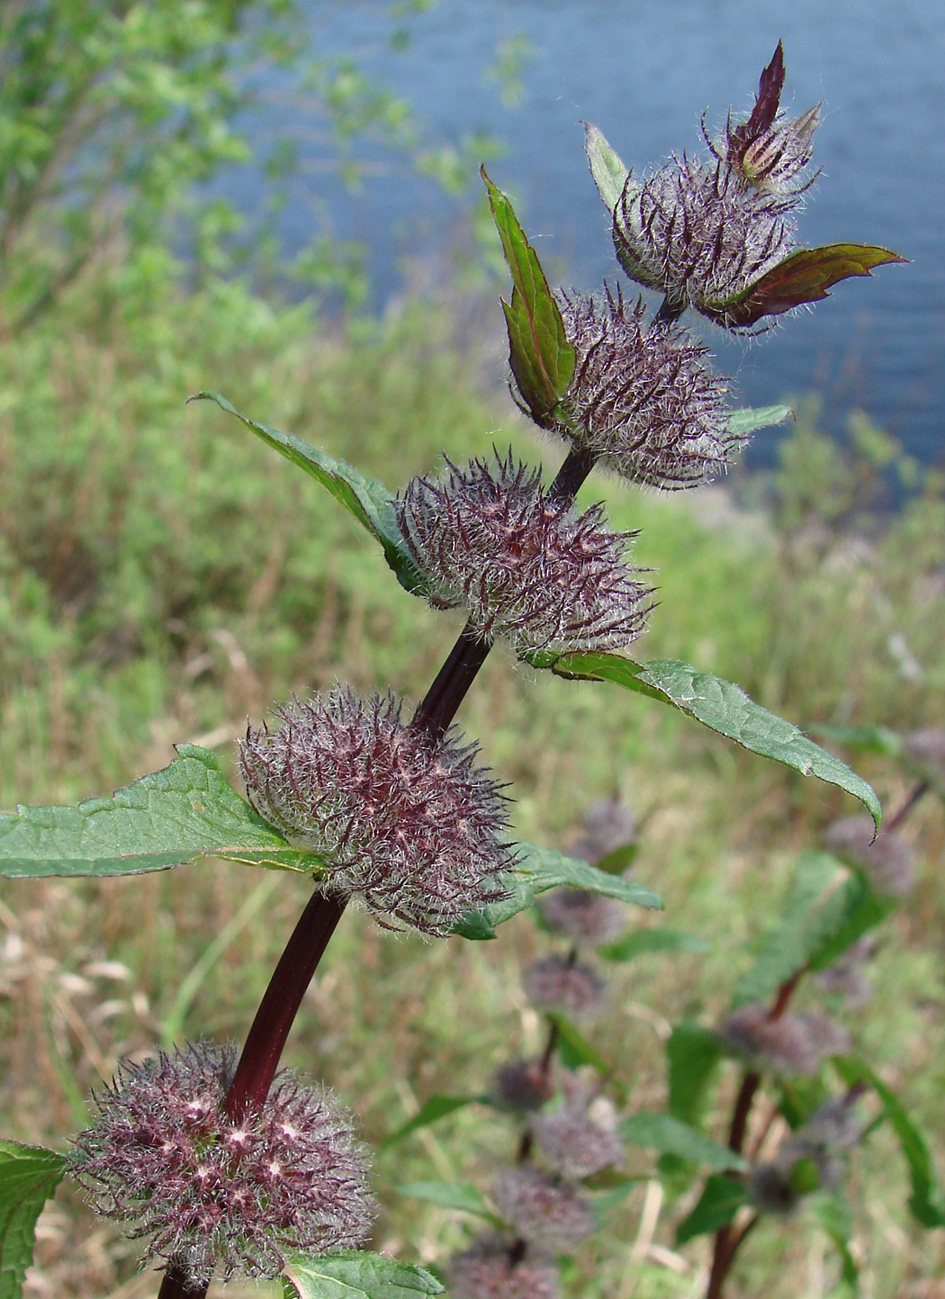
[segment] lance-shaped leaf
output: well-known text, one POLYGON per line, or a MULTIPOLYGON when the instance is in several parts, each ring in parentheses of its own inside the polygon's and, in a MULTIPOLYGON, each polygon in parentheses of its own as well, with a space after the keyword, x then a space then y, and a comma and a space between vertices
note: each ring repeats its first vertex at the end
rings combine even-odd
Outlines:
POLYGON ((225 411, 235 416, 251 431, 289 460, 304 470, 331 494, 382 546, 387 562, 404 588, 411 592, 422 586, 424 581, 404 546, 396 519, 395 496, 379 481, 366 478, 350 465, 334 458, 292 434, 286 434, 255 421, 237 411, 225 398, 215 392, 204 391, 191 396, 190 401, 205 399, 213 401, 225 411))
POLYGON ((602 201, 610 214, 613 214, 628 182, 630 173, 601 131, 595 125, 585 122, 585 149, 592 177, 596 185, 602 201))
POLYGON ((443 1285, 425 1269, 381 1255, 357 1251, 345 1252, 313 1258, 292 1258, 283 1271, 283 1299, 407 1299, 444 1294, 443 1285))
POLYGON ((0 1299, 20 1299, 25 1272, 32 1262, 36 1222, 46 1202, 54 1193, 66 1170, 68 1160, 62 1155, 50 1150, 9 1141, 0 1141, 0 1299))
POLYGON ((397 1188, 400 1194, 479 1217, 498 1227, 503 1226, 502 1222, 489 1207, 476 1187, 471 1184, 424 1181, 401 1186, 397 1188))
POLYGON ((621 939, 598 948, 598 954, 606 959, 618 962, 630 962, 642 955, 661 952, 687 954, 704 954, 710 950, 710 944, 705 940, 681 931, 661 928, 651 928, 636 931, 621 939))
POLYGON ((755 104, 747 121, 734 128, 730 134, 731 147, 739 161, 748 146, 772 126, 777 115, 785 77, 782 42, 780 40, 772 59, 762 72, 755 104))
POLYGON ((108 797, 92 798, 73 806, 19 807, 16 814, 0 814, 0 874, 12 877, 125 875, 171 868, 203 857, 218 856, 257 866, 300 871, 318 870, 323 864, 317 856, 294 849, 231 788, 212 753, 191 744, 177 747, 179 757, 167 767, 139 779, 108 797))
POLYGON ((537 668, 549 668, 564 678, 608 681, 668 704, 755 753, 842 788, 859 799, 870 812, 878 829, 882 814, 879 800, 873 788, 840 760, 823 749, 792 724, 754 703, 739 686, 711 674, 701 673, 683 661, 652 661, 642 665, 615 654, 600 652, 579 652, 556 656, 547 653, 530 655, 526 660, 537 668))
POLYGON ((789 417, 793 417, 793 412, 790 407, 783 405, 773 405, 768 407, 735 409, 730 415, 726 425, 728 432, 739 437, 745 437, 761 429, 779 424, 789 417))
POLYGON ((628 1117, 620 1124, 619 1133, 626 1140, 633 1144, 665 1154, 670 1154, 710 1168, 716 1171, 744 1171, 748 1166, 747 1161, 734 1151, 708 1138, 696 1128, 670 1115, 661 1113, 638 1113, 628 1117))
POLYGON ((613 1072, 613 1066, 606 1061, 584 1037, 572 1022, 562 1015, 553 1013, 546 1016, 556 1029, 556 1050, 564 1067, 574 1071, 585 1066, 590 1066, 603 1078, 609 1078, 613 1072))
POLYGON ((533 419, 540 425, 545 425, 551 412, 567 391, 574 373, 575 352, 568 342, 561 314, 535 252, 527 240, 507 196, 496 187, 482 168, 481 173, 488 190, 490 205, 513 281, 511 302, 503 302, 508 331, 511 369, 519 392, 533 419))
POLYGON ((722 302, 705 302, 698 305, 701 313, 729 328, 747 328, 766 316, 781 314, 795 307, 825 298, 834 284, 849 277, 869 275, 876 266, 893 263, 904 263, 908 260, 882 247, 851 244, 835 244, 817 248, 797 250, 737 296, 722 302))
POLYGON ((439 1094, 430 1097, 415 1115, 378 1144, 377 1148, 379 1152, 399 1143, 414 1132, 428 1126, 468 1105, 476 1103, 491 1104, 491 1098, 486 1096, 472 1097, 458 1097, 439 1094))
POLYGON ((935 1173, 928 1147, 924 1137, 894 1092, 861 1060, 851 1058, 835 1059, 834 1064, 847 1086, 865 1084, 874 1090, 883 1104, 885 1115, 896 1134, 908 1165, 912 1192, 909 1203, 910 1210, 918 1222, 928 1228, 945 1227, 945 1190, 935 1173))
POLYGON ((538 894, 560 885, 570 886, 649 908, 662 909, 664 903, 658 895, 637 882, 606 873, 577 858, 571 858, 520 840, 513 845, 517 855, 516 867, 503 878, 502 882, 511 894, 506 898, 466 917, 453 931, 466 938, 480 940, 494 938, 497 926, 529 907, 538 894))

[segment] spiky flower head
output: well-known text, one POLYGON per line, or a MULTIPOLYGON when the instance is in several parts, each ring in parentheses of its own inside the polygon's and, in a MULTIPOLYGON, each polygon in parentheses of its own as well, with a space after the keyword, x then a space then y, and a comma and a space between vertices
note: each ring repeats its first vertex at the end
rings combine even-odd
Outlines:
POLYGON ((781 44, 762 76, 756 103, 747 121, 734 123, 730 113, 723 139, 715 143, 702 128, 712 156, 704 160, 673 156, 667 164, 636 181, 629 175, 614 214, 614 239, 619 260, 630 277, 665 294, 675 314, 691 305, 719 323, 733 325, 725 316, 724 305, 743 294, 795 249, 793 210, 802 205, 804 192, 813 181, 802 176, 811 159, 813 134, 819 120, 819 106, 790 121, 778 112, 784 73, 781 44))
POLYGON ((531 1245, 557 1255, 572 1252, 596 1229, 588 1202, 575 1188, 558 1177, 550 1176, 531 1165, 519 1165, 502 1171, 497 1178, 493 1192, 497 1208, 505 1221, 531 1245))
POLYGON ((528 1112, 540 1109, 553 1095, 553 1083, 549 1070, 540 1059, 511 1061, 501 1066, 497 1071, 494 1092, 496 1103, 509 1110, 528 1112))
POLYGON ((609 531, 604 524, 602 507, 596 504, 580 514, 542 489, 539 473, 513 462, 511 454, 506 459, 474 460, 463 469, 447 461, 448 471, 444 480, 415 476, 397 502, 398 524, 412 558, 427 578, 427 599, 435 609, 464 609, 480 638, 489 643, 505 636, 518 653, 619 649, 643 632, 650 591, 635 579, 636 570, 627 565, 626 552, 633 534, 609 531))
POLYGON ((808 1013, 785 1013, 772 1020, 766 1007, 757 1003, 748 1003, 734 1010, 723 1022, 720 1032, 723 1041, 730 1050, 746 1059, 751 1066, 761 1071, 790 1075, 795 1074, 813 1075, 823 1060, 849 1050, 849 1036, 840 1025, 825 1016, 808 1013))
POLYGON ((205 1285, 213 1276, 225 1280, 236 1272, 255 1277, 276 1277, 290 1254, 321 1254, 360 1245, 368 1234, 375 1210, 367 1185, 367 1164, 348 1117, 323 1088, 305 1085, 289 1073, 278 1074, 263 1108, 236 1122, 224 1116, 223 1101, 235 1067, 235 1050, 202 1042, 134 1064, 124 1063, 112 1083, 95 1096, 98 1120, 75 1139, 70 1168, 96 1211, 116 1222, 128 1237, 147 1241, 144 1258, 174 1261, 193 1285, 205 1285))
POLYGON ((568 392, 556 410, 564 416, 553 422, 551 429, 591 455, 594 460, 629 480, 669 490, 699 486, 722 472, 745 441, 727 431, 727 380, 715 375, 704 362, 706 351, 683 328, 645 322, 643 303, 629 307, 608 287, 602 297, 579 294, 558 294, 566 335, 576 354, 575 372, 568 392))
POLYGON ((540 898, 539 906, 543 920, 549 929, 568 935, 574 943, 596 946, 606 943, 621 933, 627 925, 626 908, 617 900, 577 888, 561 887, 549 891, 540 898))
POLYGON ((606 986, 594 970, 586 964, 553 954, 533 963, 525 970, 522 980, 524 989, 530 1002, 536 1009, 553 1012, 561 1012, 576 1018, 588 1018, 602 1011, 606 1005, 606 986))
POLYGON ((916 880, 917 866, 915 854, 909 842, 897 831, 881 831, 877 836, 870 814, 854 814, 834 821, 825 833, 825 844, 843 860, 864 873, 871 887, 878 893, 898 897, 906 896, 913 888, 916 880))
POLYGON ((533 1258, 527 1253, 520 1259, 517 1242, 494 1235, 480 1237, 468 1250, 455 1256, 446 1267, 446 1277, 451 1299, 559 1299, 558 1269, 546 1258, 533 1258))
POLYGON ((476 746, 463 744, 452 729, 438 739, 401 721, 401 704, 390 696, 363 701, 348 689, 337 687, 306 702, 299 700, 275 710, 281 726, 249 729, 241 746, 241 765, 249 799, 257 811, 297 847, 316 853, 328 866, 321 887, 361 898, 381 925, 390 928, 411 927, 430 935, 445 935, 466 913, 506 896, 500 877, 514 862, 504 838, 507 802, 489 770, 475 764, 476 746))
POLYGON ((566 1105, 551 1113, 538 1116, 533 1123, 535 1137, 548 1164, 556 1173, 573 1180, 579 1180, 619 1163, 622 1157, 622 1148, 615 1129, 613 1112, 608 1109, 599 1110, 566 1105))

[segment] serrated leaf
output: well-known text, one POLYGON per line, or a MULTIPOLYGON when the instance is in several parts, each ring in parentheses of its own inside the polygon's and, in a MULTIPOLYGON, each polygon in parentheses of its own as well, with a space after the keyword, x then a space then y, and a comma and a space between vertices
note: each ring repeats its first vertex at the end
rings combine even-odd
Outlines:
POLYGON ((20 1299, 25 1272, 32 1262, 36 1222, 47 1200, 52 1197, 66 1170, 68 1162, 65 1156, 50 1150, 9 1141, 0 1141, 0 1299, 20 1299))
POLYGON ((708 1138, 695 1127, 668 1114, 660 1113, 637 1113, 624 1120, 619 1129, 621 1136, 632 1144, 704 1165, 716 1171, 730 1170, 741 1171, 748 1167, 747 1161, 729 1148, 708 1138))
POLYGON ((583 1036, 571 1021, 559 1014, 552 1013, 547 1016, 557 1029, 556 1049, 563 1065, 569 1070, 576 1070, 584 1066, 590 1066, 603 1078, 609 1078, 614 1069, 583 1036))
POLYGON ((414 1299, 418 1296, 431 1296, 445 1293, 438 1279, 424 1269, 380 1255, 357 1251, 346 1252, 309 1259, 301 1258, 292 1259, 283 1271, 283 1299, 414 1299))
POLYGON ((598 953, 606 959, 621 962, 630 962, 642 955, 661 952, 690 954, 705 953, 709 951, 711 945, 704 940, 681 931, 659 928, 650 928, 633 932, 626 937, 599 948, 598 953))
POLYGON ((210 400, 241 421, 245 427, 316 480, 381 544, 387 561, 403 587, 412 592, 423 588, 426 579, 417 569, 404 545, 397 522, 395 504, 396 497, 379 481, 367 478, 346 462, 337 460, 292 434, 286 434, 255 421, 237 411, 223 396, 211 391, 201 391, 188 400, 210 400))
POLYGON ((534 249, 529 244, 507 196, 496 187, 482 168, 481 174, 488 191, 490 206, 513 282, 513 292, 509 303, 503 302, 509 336, 510 364, 520 395, 537 423, 546 425, 550 413, 567 391, 574 373, 575 351, 568 342, 561 314, 534 249))
POLYGON ((826 298, 831 287, 847 277, 870 275, 873 268, 883 264, 904 263, 908 260, 882 247, 851 244, 836 244, 817 248, 797 250, 737 296, 724 302, 700 304, 699 309, 704 315, 731 328, 746 328, 766 316, 780 314, 800 305, 826 298))
POLYGON ((580 859, 567 857, 557 852, 521 840, 513 845, 518 855, 516 869, 504 877, 502 882, 510 891, 509 897, 468 916, 453 929, 456 934, 474 940, 493 939, 497 926, 531 906, 537 895, 559 885, 567 885, 652 909, 662 909, 663 903, 659 896, 635 881, 608 874, 580 859))
POLYGON ((426 1201, 448 1209, 464 1212, 486 1220, 496 1226, 502 1226, 502 1220, 493 1213, 476 1187, 471 1184, 423 1181, 397 1187, 398 1192, 405 1196, 426 1201))
POLYGON ((377 1145, 377 1150, 380 1152, 400 1142, 413 1133, 471 1104, 479 1102, 488 1103, 489 1097, 458 1097, 439 1094, 429 1098, 415 1115, 377 1145))
POLYGON ((702 1111, 708 1086, 723 1054, 717 1035, 710 1029, 690 1021, 683 1021, 674 1026, 666 1045, 669 1090, 668 1109, 672 1116, 692 1126, 697 1122, 702 1111))
POLYGON ((707 1180, 700 1199, 692 1211, 676 1229, 676 1245, 680 1246, 700 1235, 717 1231, 731 1222, 739 1210, 747 1201, 747 1194, 742 1184, 723 1174, 713 1174, 707 1180))
POLYGON ((179 757, 165 768, 142 777, 109 797, 92 798, 73 806, 19 807, 16 814, 0 814, 0 873, 11 877, 123 875, 166 869, 209 856, 224 857, 252 865, 299 871, 317 870, 322 863, 314 855, 294 849, 231 788, 212 753, 193 745, 177 746, 179 757))
POLYGON ((873 788, 841 761, 803 734, 796 726, 754 703, 740 687, 716 676, 700 672, 682 661, 651 661, 642 665, 619 655, 602 652, 583 652, 556 656, 546 653, 529 655, 526 660, 537 668, 548 668, 564 678, 608 681, 668 704, 755 753, 842 788, 860 800, 870 812, 878 829, 882 814, 879 800, 873 788))
POLYGON ((863 1083, 874 1090, 882 1102, 885 1114, 897 1136, 909 1169, 911 1188, 909 1207, 916 1220, 926 1228, 945 1227, 945 1191, 935 1172, 926 1141, 894 1092, 861 1060, 847 1057, 833 1061, 841 1077, 848 1087, 863 1083))
POLYGON ((607 211, 612 215, 623 194, 629 175, 629 171, 598 128, 594 125, 585 122, 585 149, 592 177, 607 211))
POLYGON ((784 405, 772 405, 767 407, 751 408, 742 408, 732 411, 726 425, 727 431, 737 437, 745 437, 763 428, 777 425, 793 415, 792 409, 784 405))
POLYGON ((833 963, 856 940, 884 919, 897 904, 894 899, 875 894, 864 877, 858 874, 847 876, 841 864, 831 854, 803 854, 783 916, 767 938, 755 963, 737 985, 733 1002, 737 1006, 749 1002, 766 1002, 777 992, 778 988, 803 969, 821 970, 833 963))

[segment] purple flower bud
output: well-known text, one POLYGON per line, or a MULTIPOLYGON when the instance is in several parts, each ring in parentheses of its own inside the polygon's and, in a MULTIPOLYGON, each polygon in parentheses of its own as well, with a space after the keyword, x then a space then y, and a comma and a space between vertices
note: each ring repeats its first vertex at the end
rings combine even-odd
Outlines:
POLYGON ((501 1067, 497 1072, 494 1091, 496 1102, 505 1109, 528 1112, 540 1109, 553 1095, 553 1085, 549 1070, 544 1065, 540 1059, 509 1062, 501 1067))
POLYGON ((598 946, 612 940, 624 930, 627 920, 625 907, 617 900, 576 888, 563 887, 552 890, 540 897, 539 906, 543 918, 549 929, 567 934, 575 943, 598 946))
POLYGON ((633 843, 637 834, 636 820, 631 810, 623 804, 616 794, 609 798, 598 801, 589 808, 582 819, 584 833, 580 841, 580 851, 574 851, 572 855, 581 856, 591 864, 596 864, 600 859, 616 849, 633 843))
POLYGON ((945 789, 945 730, 930 728, 907 733, 903 738, 903 755, 924 777, 940 788, 945 789))
POLYGON ((758 1211, 779 1215, 786 1215, 794 1211, 800 1199, 800 1195, 792 1183, 791 1178, 792 1166, 786 1166, 779 1161, 757 1163, 753 1166, 746 1179, 745 1187, 750 1202, 758 1211))
POLYGON ((907 895, 914 887, 916 876, 916 858, 911 846, 903 836, 895 831, 881 831, 873 840, 874 828, 872 819, 868 814, 854 815, 836 820, 826 831, 825 842, 828 848, 849 864, 864 872, 870 885, 876 892, 890 896, 901 897, 907 895))
POLYGON ((476 1241, 470 1249, 455 1256, 446 1267, 446 1279, 451 1299, 559 1299, 558 1270, 550 1260, 528 1256, 516 1262, 514 1243, 495 1236, 485 1236, 476 1241))
POLYGON ((237 1272, 254 1277, 275 1277, 290 1254, 322 1254, 360 1245, 368 1234, 375 1210, 367 1185, 366 1155, 354 1138, 350 1119, 323 1088, 304 1085, 291 1074, 279 1074, 261 1111, 235 1123, 221 1109, 235 1065, 235 1050, 202 1042, 138 1064, 123 1064, 113 1083, 95 1096, 98 1121, 75 1139, 71 1170, 88 1194, 93 1209, 116 1222, 128 1237, 148 1241, 144 1257, 173 1261, 194 1285, 205 1285, 212 1276, 225 1280, 237 1272))
POLYGON ((823 1016, 805 1013, 788 1013, 771 1020, 766 1007, 756 1003, 749 1003, 738 1008, 727 1017, 720 1029, 721 1039, 732 1051, 744 1057, 752 1068, 777 1074, 815 1074, 822 1060, 840 1054, 849 1049, 849 1036, 839 1024, 823 1016))
POLYGON ((642 302, 630 309, 608 289, 602 299, 580 294, 558 295, 566 332, 576 354, 575 377, 559 409, 564 417, 551 425, 554 431, 591 454, 595 460, 628 480, 670 490, 701 485, 725 469, 744 440, 728 432, 726 398, 730 383, 714 374, 702 361, 707 352, 680 327, 645 324, 642 302))
POLYGON ((453 730, 437 740, 401 722, 401 705, 390 696, 362 702, 351 691, 338 687, 325 694, 275 710, 283 725, 276 730, 248 728, 241 750, 241 765, 249 799, 258 812, 296 846, 320 855, 328 868, 323 887, 359 896, 385 928, 413 927, 426 934, 445 935, 466 913, 506 896, 500 878, 514 863, 503 837, 506 826, 506 800, 488 770, 475 765, 476 746, 461 744, 453 730))
POLYGON ((407 549, 428 580, 428 598, 433 608, 464 609, 480 637, 490 643, 505 636, 518 654, 615 649, 626 645, 643 632, 649 591, 633 578, 637 571, 626 564, 626 547, 634 534, 611 532, 604 526, 602 506, 595 505, 582 514, 545 493, 538 474, 509 458, 490 463, 474 460, 462 470, 448 462, 448 476, 440 481, 416 476, 397 503, 398 521, 407 549))
POLYGON ((508 1224, 530 1244, 556 1255, 573 1252, 596 1228, 588 1203, 575 1188, 557 1178, 550 1177, 531 1165, 520 1165, 505 1170, 499 1175, 494 1188, 494 1198, 499 1212, 508 1224))
POLYGON ((553 1012, 560 1012, 578 1019, 588 1018, 601 1012, 606 1007, 606 986, 593 969, 586 965, 557 955, 553 955, 531 964, 524 973, 522 982, 528 999, 536 1009, 553 1012))
POLYGON ((619 1163, 623 1154, 621 1145, 614 1128, 612 1111, 603 1114, 565 1106, 553 1113, 539 1116, 534 1120, 533 1128, 536 1139, 550 1167, 565 1178, 579 1180, 619 1163))

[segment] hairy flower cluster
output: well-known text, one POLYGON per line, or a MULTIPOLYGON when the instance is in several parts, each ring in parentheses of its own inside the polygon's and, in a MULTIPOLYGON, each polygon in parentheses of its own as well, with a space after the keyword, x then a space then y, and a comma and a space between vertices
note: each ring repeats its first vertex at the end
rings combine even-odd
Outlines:
POLYGON ((773 1160, 756 1164, 749 1174, 746 1185, 749 1197, 755 1207, 765 1212, 780 1214, 792 1212, 804 1194, 817 1189, 833 1189, 841 1182, 844 1166, 843 1155, 859 1142, 863 1134, 863 1126, 848 1097, 826 1102, 815 1110, 800 1129, 784 1142, 773 1160))
POLYGON ((842 859, 864 873, 870 885, 876 892, 890 896, 902 897, 911 892, 916 880, 917 865, 914 852, 908 841, 896 831, 882 831, 874 838, 874 826, 870 814, 854 814, 836 821, 826 830, 825 844, 842 859))
POLYGON ((447 1283, 451 1299, 557 1299, 560 1293, 557 1270, 553 1263, 542 1257, 535 1259, 528 1255, 518 1259, 516 1243, 494 1235, 480 1237, 469 1249, 455 1256, 447 1268, 447 1283))
POLYGON ((823 1059, 849 1050, 849 1036, 839 1024, 824 1016, 807 1013, 788 1013, 771 1020, 767 1008, 757 1003, 749 1003, 734 1010, 721 1025, 720 1034, 724 1043, 733 1051, 745 1058, 753 1068, 778 1074, 814 1075, 823 1059))
POLYGON ((910 732, 903 736, 903 755, 917 770, 923 777, 945 791, 945 729, 928 728, 921 730, 910 732))
POLYGON ((399 528, 413 560, 427 578, 427 596, 434 609, 464 608, 478 636, 489 643, 506 636, 518 654, 615 649, 626 645, 644 631, 648 589, 634 579, 637 571, 628 566, 625 553, 633 534, 607 530, 599 504, 580 514, 542 489, 539 473, 513 463, 511 456, 490 463, 476 459, 463 469, 448 463, 448 476, 439 481, 420 476, 411 480, 397 504, 399 528))
POLYGON ((71 1167, 96 1211, 114 1220, 130 1238, 148 1240, 145 1257, 173 1261, 196 1286, 240 1272, 253 1277, 275 1277, 291 1253, 320 1254, 360 1245, 369 1232, 375 1210, 367 1186, 365 1156, 355 1140, 349 1118, 322 1088, 304 1085, 292 1075, 279 1074, 262 1109, 234 1123, 221 1110, 235 1064, 235 1051, 203 1042, 138 1064, 123 1064, 114 1082, 95 1097, 99 1113, 95 1124, 75 1138, 71 1167))
POLYGON ((583 1106, 566 1105, 552 1113, 541 1115, 534 1121, 533 1130, 544 1157, 555 1172, 566 1178, 579 1180, 619 1163, 622 1157, 622 1148, 613 1123, 613 1113, 608 1108, 602 1115, 583 1106))
POLYGON ((729 464, 744 440, 728 431, 727 380, 713 374, 703 360, 707 351, 679 327, 645 323, 643 303, 630 308, 608 288, 602 298, 582 294, 558 295, 567 338, 577 353, 573 380, 559 408, 565 416, 554 423, 553 430, 593 456, 595 460, 628 480, 670 490, 697 486, 713 478, 729 464))
POLYGON ((514 1111, 528 1112, 540 1109, 553 1095, 553 1085, 549 1070, 540 1059, 511 1061, 501 1066, 497 1071, 494 1089, 495 1102, 502 1107, 514 1111))
POLYGON ((596 946, 609 942, 625 929, 627 921, 626 909, 618 900, 577 888, 561 887, 542 895, 539 904, 542 917, 549 929, 566 934, 576 944, 596 946))
POLYGON ((494 1186, 494 1200, 503 1219, 531 1245, 554 1254, 573 1252, 596 1229, 589 1203, 579 1190, 560 1177, 550 1176, 530 1164, 504 1169, 499 1175, 494 1186))
POLYGON ((488 770, 475 764, 476 746, 461 744, 452 730, 438 740, 401 722, 401 705, 390 696, 363 701, 346 689, 338 687, 305 703, 299 700, 275 711, 282 724, 276 730, 249 728, 241 747, 241 765, 249 799, 258 812, 296 846, 319 855, 329 868, 322 887, 359 896, 385 928, 408 926, 430 935, 444 935, 468 912, 505 896, 500 877, 514 862, 503 837, 506 826, 506 800, 488 770))
POLYGON ((532 1006, 539 1010, 563 1013, 581 1019, 589 1018, 606 1008, 607 996, 606 986, 591 966, 557 955, 552 955, 530 964, 522 976, 523 987, 532 1006))
POLYGON ((742 295, 795 249, 793 210, 798 208, 811 181, 803 176, 812 156, 812 137, 819 120, 819 106, 790 121, 778 109, 784 74, 781 45, 764 71, 754 109, 747 121, 734 123, 730 113, 723 139, 714 143, 704 131, 712 155, 707 160, 673 156, 668 163, 636 182, 630 174, 614 213, 614 236, 618 257, 629 276, 643 284, 662 291, 677 311, 691 305, 719 318, 719 308, 742 295))

